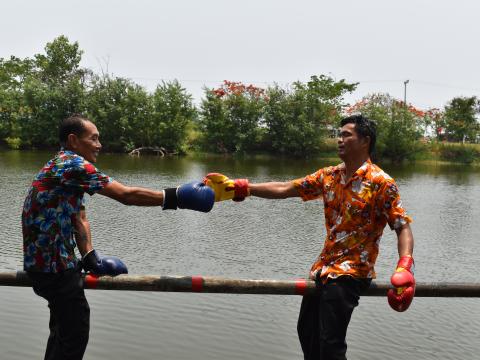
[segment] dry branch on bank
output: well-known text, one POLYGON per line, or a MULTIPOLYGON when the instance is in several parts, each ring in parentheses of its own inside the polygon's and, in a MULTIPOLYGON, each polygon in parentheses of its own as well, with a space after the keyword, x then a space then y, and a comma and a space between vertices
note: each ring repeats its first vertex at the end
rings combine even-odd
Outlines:
POLYGON ((134 156, 139 156, 143 154, 151 154, 159 156, 177 155, 177 152, 170 152, 163 147, 139 147, 129 152, 129 155, 134 156))

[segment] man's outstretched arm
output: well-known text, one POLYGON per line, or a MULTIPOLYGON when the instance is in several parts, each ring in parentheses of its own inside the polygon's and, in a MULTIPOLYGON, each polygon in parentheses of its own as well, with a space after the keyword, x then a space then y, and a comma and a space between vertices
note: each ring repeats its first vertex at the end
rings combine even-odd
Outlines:
POLYGON ((299 197, 299 194, 294 185, 292 181, 287 182, 271 182, 255 184, 249 184, 250 195, 264 198, 273 199, 283 199, 291 197, 299 197))
POLYGON ((157 191, 146 188, 126 186, 116 181, 111 182, 98 192, 98 193, 118 201, 126 205, 149 206, 162 206, 164 210, 182 208, 205 212, 210 211, 214 203, 214 191, 201 182, 193 182, 182 185, 176 188, 168 188, 161 191, 157 191))
POLYGON ((149 206, 162 206, 164 202, 164 191, 157 191, 146 188, 126 186, 117 181, 113 180, 113 181, 100 190, 98 193, 118 201, 126 205, 149 206))
POLYGON ((300 196, 292 181, 286 182, 272 182, 253 184, 246 179, 230 179, 225 175, 218 173, 209 173, 204 179, 204 183, 213 189, 215 193, 215 201, 231 200, 238 201, 242 201, 248 196, 254 196, 271 199, 283 199, 291 197, 296 197, 300 196))

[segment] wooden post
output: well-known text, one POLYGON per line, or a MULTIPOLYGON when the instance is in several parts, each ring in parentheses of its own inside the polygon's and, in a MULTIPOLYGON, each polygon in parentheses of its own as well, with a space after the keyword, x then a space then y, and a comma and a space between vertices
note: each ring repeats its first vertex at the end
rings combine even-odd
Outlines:
MULTIPOLYGON (((120 275, 116 277, 83 275, 85 289, 110 290, 141 291, 181 292, 240 294, 285 295, 296 295, 313 294, 318 290, 314 281, 302 279, 292 280, 273 280, 231 279, 216 277, 192 276, 129 275, 120 275)), ((451 283, 437 282, 423 283, 416 283, 416 297, 480 297, 480 283, 451 283)), ((26 272, 0 272, 0 286, 12 286, 25 287, 32 286, 26 272)), ((386 296, 387 290, 392 286, 388 283, 374 281, 363 296, 386 296)))

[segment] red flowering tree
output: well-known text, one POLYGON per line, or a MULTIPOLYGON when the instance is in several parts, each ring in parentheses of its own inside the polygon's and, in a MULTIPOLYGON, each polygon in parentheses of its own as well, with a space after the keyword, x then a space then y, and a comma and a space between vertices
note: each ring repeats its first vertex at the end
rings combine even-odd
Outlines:
POLYGON ((415 154, 419 149, 417 141, 428 132, 429 126, 441 116, 437 109, 433 109, 426 111, 417 108, 410 104, 408 105, 394 98, 387 94, 373 94, 367 96, 346 110, 346 114, 361 113, 376 121, 377 125, 377 152, 380 156, 388 158, 395 162, 400 162, 406 159, 413 159, 415 154))
POLYGON ((343 80, 337 81, 327 76, 321 75, 312 77, 307 83, 297 82, 293 83, 291 90, 286 90, 277 86, 268 89, 269 100, 266 107, 265 116, 269 142, 273 150, 290 155, 301 156, 311 156, 319 153, 331 129, 338 126, 338 121, 344 105, 343 97, 346 93, 354 91, 357 84, 349 84, 343 80))
POLYGON ((205 89, 205 97, 202 101, 200 113, 200 125, 203 135, 203 144, 206 149, 210 151, 226 153, 242 152, 256 150, 260 141, 261 132, 262 132, 261 126, 263 119, 263 111, 265 104, 268 99, 265 94, 265 90, 253 85, 245 85, 240 82, 233 82, 225 80, 223 84, 218 88, 214 89, 205 89))

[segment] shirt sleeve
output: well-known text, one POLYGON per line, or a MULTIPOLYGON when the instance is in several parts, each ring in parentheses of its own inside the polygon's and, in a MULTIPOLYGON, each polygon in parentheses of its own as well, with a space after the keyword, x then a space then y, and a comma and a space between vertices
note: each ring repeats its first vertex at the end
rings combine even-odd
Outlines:
POLYGON ((64 185, 77 191, 85 192, 92 195, 104 188, 107 185, 113 181, 109 176, 99 171, 94 165, 84 159, 83 161, 76 163, 75 166, 68 169, 63 173, 62 180, 64 185))
POLYGON ((381 194, 378 205, 382 213, 385 217, 391 229, 397 229, 408 223, 412 223, 412 218, 406 214, 406 212, 402 205, 398 187, 393 179, 387 179, 381 190, 381 194))
POLYGON ((293 181, 293 183, 299 194, 301 198, 305 201, 317 199, 323 195, 323 182, 324 172, 322 168, 316 172, 312 174, 308 175, 303 178, 300 178, 293 181))

